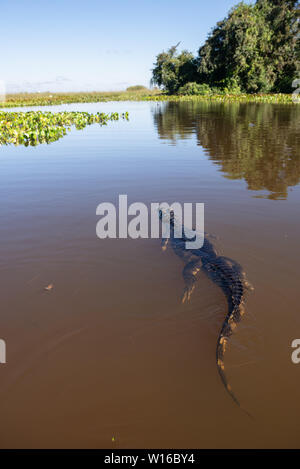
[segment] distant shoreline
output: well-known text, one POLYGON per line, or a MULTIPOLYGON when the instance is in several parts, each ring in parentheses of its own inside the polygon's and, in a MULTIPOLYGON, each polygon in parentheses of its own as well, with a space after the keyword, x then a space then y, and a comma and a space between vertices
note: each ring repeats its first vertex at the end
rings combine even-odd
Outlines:
POLYGON ((286 104, 300 104, 300 99, 296 102, 294 94, 287 94, 274 93, 266 94, 262 93, 254 94, 223 94, 201 95, 168 95, 163 93, 158 90, 143 90, 133 92, 127 91, 105 92, 81 92, 59 93, 28 93, 10 94, 6 95, 6 99, 0 102, 0 108, 22 107, 33 106, 46 106, 68 104, 90 103, 101 102, 124 101, 173 101, 171 102, 200 101, 226 103, 236 102, 237 103, 263 103, 286 104))

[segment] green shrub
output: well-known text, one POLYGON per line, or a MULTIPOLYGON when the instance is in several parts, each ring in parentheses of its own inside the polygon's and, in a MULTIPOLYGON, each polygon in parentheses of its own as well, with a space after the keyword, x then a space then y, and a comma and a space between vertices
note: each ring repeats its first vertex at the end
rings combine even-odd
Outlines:
POLYGON ((179 88, 178 94, 183 95, 210 95, 211 93, 211 89, 209 85, 204 83, 205 84, 199 84, 195 82, 191 82, 187 83, 183 86, 179 88))
POLYGON ((217 95, 238 95, 242 94, 242 91, 238 81, 236 78, 227 78, 225 79, 220 81, 215 84, 217 85, 211 88, 212 94, 217 95))
POLYGON ((131 86, 126 89, 126 91, 132 92, 137 91, 148 90, 145 86, 141 85, 133 85, 135 86, 131 86))

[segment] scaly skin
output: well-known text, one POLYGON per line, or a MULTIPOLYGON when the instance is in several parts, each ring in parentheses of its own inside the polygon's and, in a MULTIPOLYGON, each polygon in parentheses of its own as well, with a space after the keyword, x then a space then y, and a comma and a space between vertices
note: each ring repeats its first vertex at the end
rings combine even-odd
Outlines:
MULTIPOLYGON (((170 239, 163 239, 163 249, 164 251, 169 243, 174 251, 184 262, 183 277, 185 282, 185 286, 182 301, 184 303, 190 300, 197 278, 199 272, 202 271, 216 284, 221 288, 225 295, 228 305, 228 312, 223 323, 217 342, 216 351, 216 360, 217 368, 223 383, 228 393, 237 405, 242 408, 231 387, 227 380, 225 372, 224 356, 230 337, 236 328, 238 323, 244 314, 244 303, 247 290, 252 289, 240 265, 232 259, 218 255, 216 250, 209 238, 209 235, 205 234, 203 247, 199 249, 189 250, 184 247, 187 240, 182 226, 182 238, 174 238, 174 214, 168 217, 160 211, 160 218, 166 222, 170 222, 170 239)), ((243 409, 248 415, 250 415, 247 411, 243 409)))

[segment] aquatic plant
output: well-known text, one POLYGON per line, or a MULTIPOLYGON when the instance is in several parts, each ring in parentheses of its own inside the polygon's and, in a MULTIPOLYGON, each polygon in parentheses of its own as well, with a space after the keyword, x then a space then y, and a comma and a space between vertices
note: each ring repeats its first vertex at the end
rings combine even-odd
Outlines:
POLYGON ((220 89, 212 88, 210 94, 204 95, 168 95, 156 89, 151 91, 148 90, 136 92, 104 92, 70 93, 63 94, 57 93, 50 94, 48 93, 43 94, 37 93, 26 93, 6 95, 6 101, 0 103, 0 108, 7 108, 18 107, 59 105, 65 104, 103 102, 116 101, 204 101, 227 102, 247 102, 266 103, 289 104, 293 104, 293 94, 282 94, 260 93, 256 94, 236 93, 230 92, 225 89, 221 93, 220 89))
POLYGON ((143 90, 134 90, 130 89, 126 91, 102 92, 89 92, 57 93, 29 93, 7 94, 4 101, 0 102, 0 108, 5 108, 31 106, 44 106, 78 103, 106 102, 111 101, 141 100, 146 96, 156 95, 162 93, 157 89, 150 90, 146 88, 143 90))
POLYGON ((185 95, 181 96, 175 95, 167 95, 151 96, 143 98, 144 100, 151 101, 183 102, 189 102, 187 101, 198 102, 208 102, 231 103, 250 103, 293 104, 297 105, 300 101, 293 100, 294 96, 291 94, 284 94, 280 93, 276 94, 265 94, 261 93, 255 94, 233 94, 219 93, 221 94, 201 95, 185 95))
POLYGON ((82 129, 89 125, 96 123, 100 125, 105 125, 110 121, 115 121, 121 118, 128 120, 128 112, 122 114, 116 113, 107 114, 103 113, 92 114, 85 112, 60 112, 56 113, 36 111, 31 111, 27 112, 0 112, 0 145, 4 145, 11 144, 18 145, 22 144, 26 146, 30 145, 33 146, 43 143, 48 143, 53 142, 63 137, 71 129, 72 124, 78 129, 82 129))

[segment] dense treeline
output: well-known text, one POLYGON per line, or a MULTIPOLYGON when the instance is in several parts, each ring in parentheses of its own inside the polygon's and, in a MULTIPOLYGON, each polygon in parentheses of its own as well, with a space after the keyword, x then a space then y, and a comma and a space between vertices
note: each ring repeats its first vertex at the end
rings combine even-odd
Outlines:
POLYGON ((158 55, 154 64, 152 82, 161 87, 171 94, 177 93, 184 94, 210 94, 215 88, 228 92, 246 92, 250 93, 265 92, 291 92, 293 80, 299 78, 300 30, 299 0, 257 0, 255 4, 246 4, 242 2, 232 9, 224 20, 217 23, 203 46, 199 49, 197 57, 185 50, 180 53, 176 52, 178 45, 170 48, 167 52, 163 52, 158 55))

